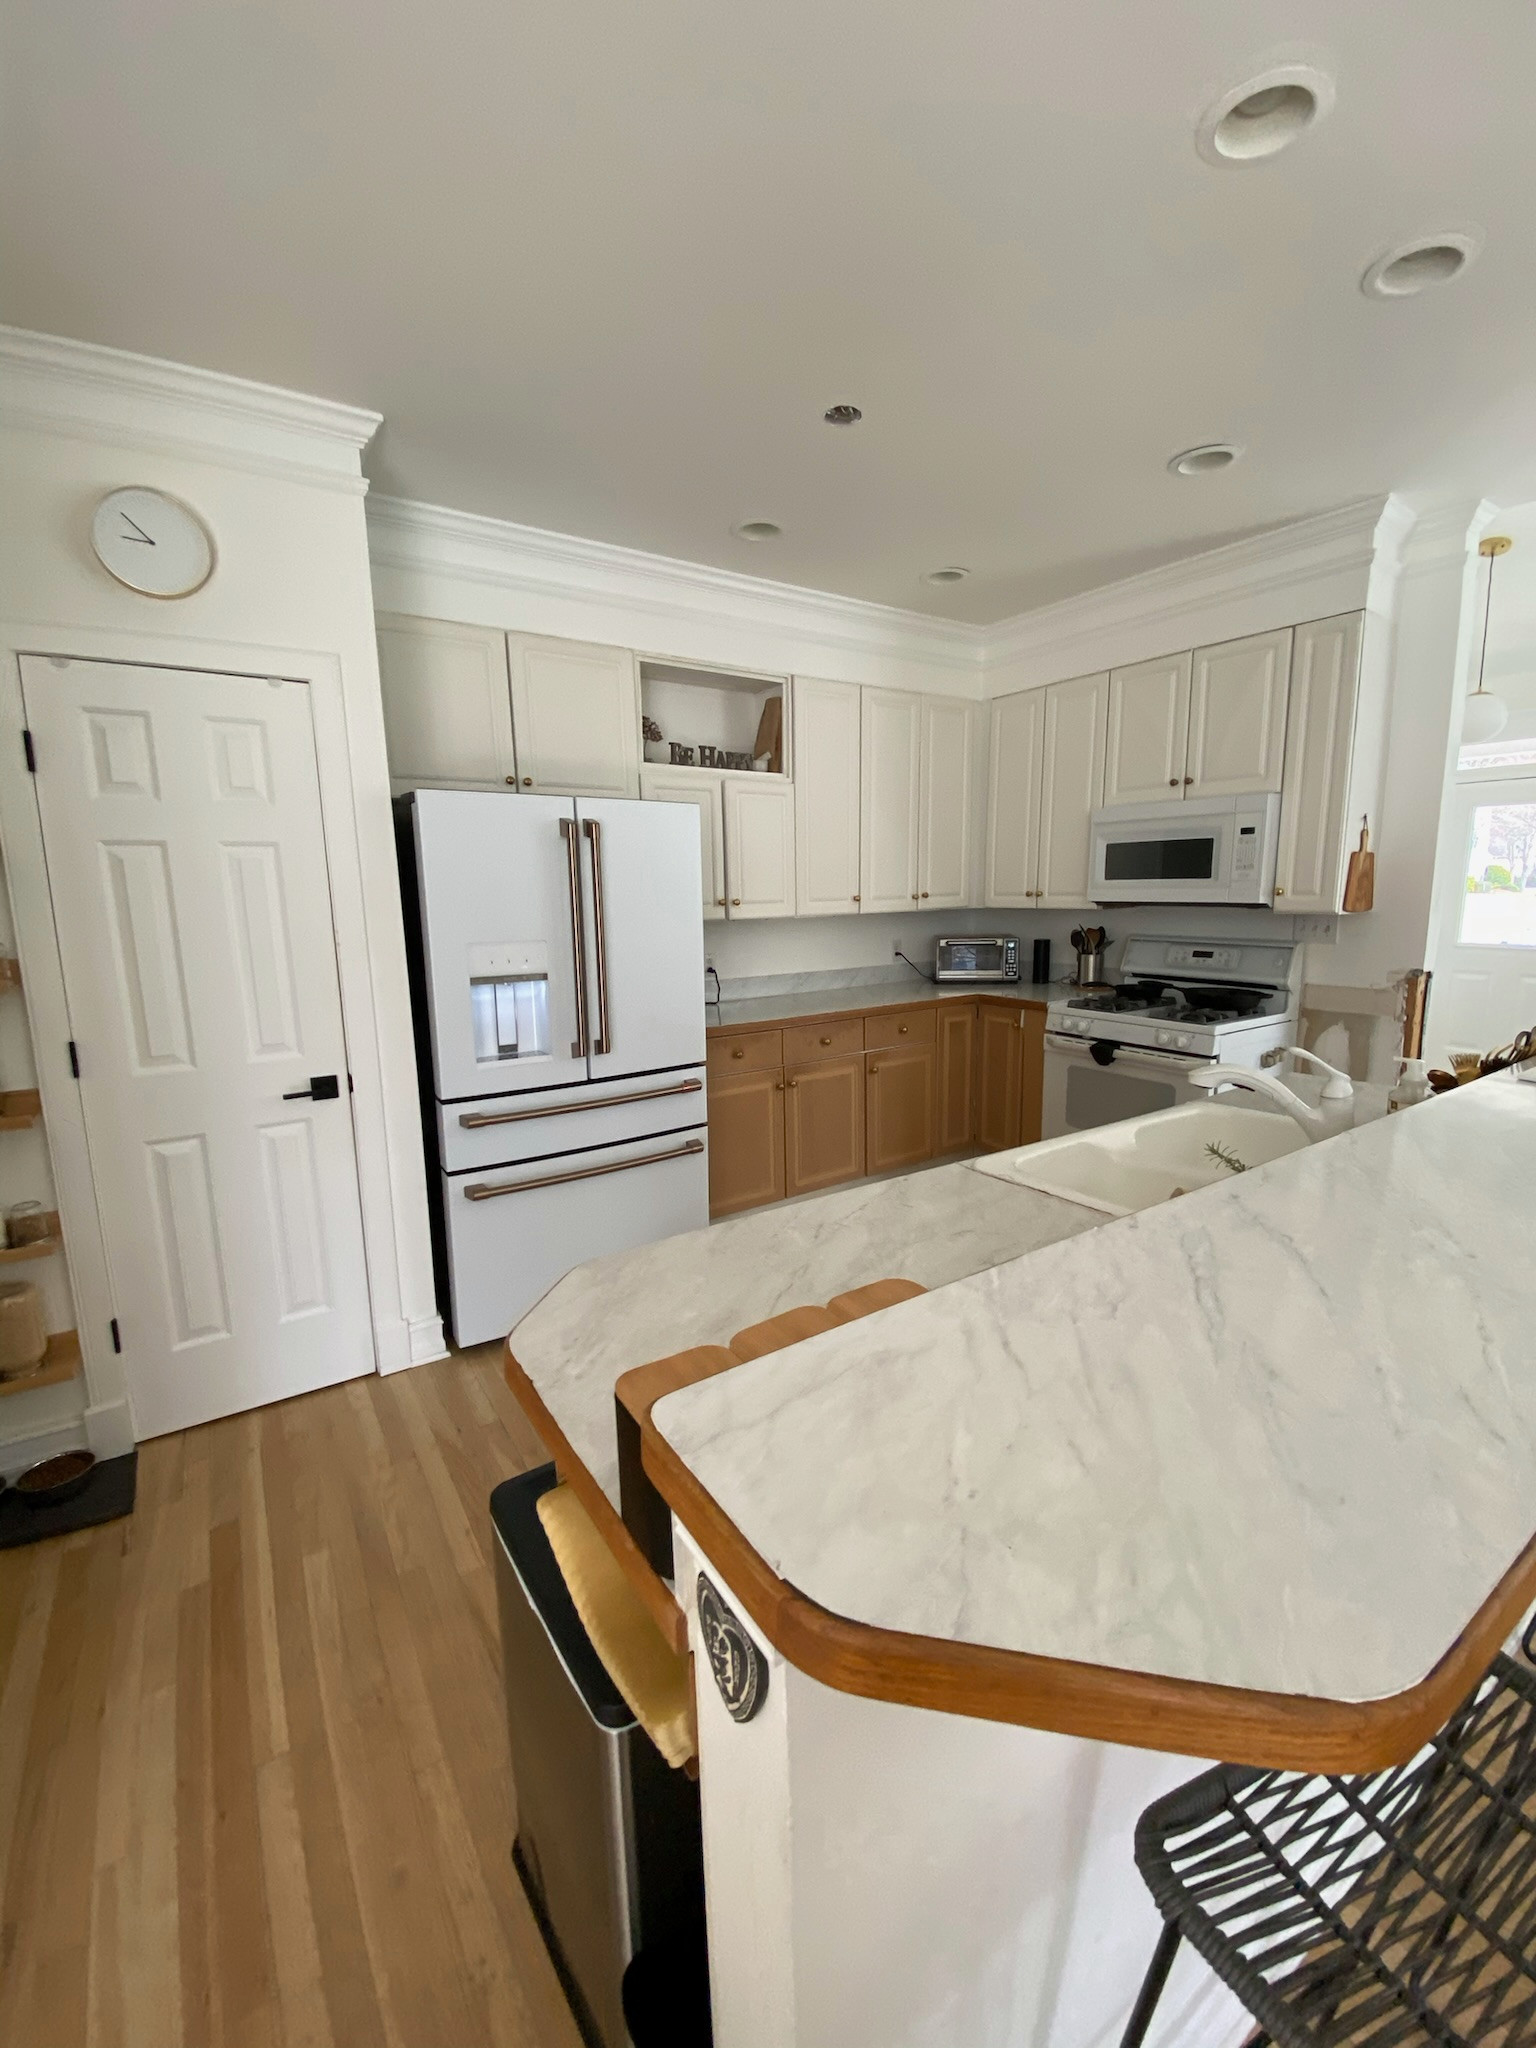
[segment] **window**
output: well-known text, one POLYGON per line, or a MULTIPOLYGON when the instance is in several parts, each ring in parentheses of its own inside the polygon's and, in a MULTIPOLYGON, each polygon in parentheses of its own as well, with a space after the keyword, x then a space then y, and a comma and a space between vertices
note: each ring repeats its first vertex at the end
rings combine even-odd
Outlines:
POLYGON ((1473 811, 1458 943, 1469 945, 1536 947, 1536 806, 1536 802, 1482 805, 1473 811))

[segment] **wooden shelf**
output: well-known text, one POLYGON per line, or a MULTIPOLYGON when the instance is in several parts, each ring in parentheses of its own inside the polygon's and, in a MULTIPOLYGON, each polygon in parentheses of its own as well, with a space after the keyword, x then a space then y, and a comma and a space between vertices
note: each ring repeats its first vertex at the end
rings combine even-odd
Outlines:
POLYGON ((81 1369, 81 1355, 78 1334, 74 1329, 50 1334, 44 1364, 39 1371, 27 1377, 0 1384, 0 1398, 68 1381, 81 1369))
POLYGON ((0 1246, 0 1265, 21 1263, 55 1255, 62 1247, 60 1220, 57 1212, 45 1212, 48 1231, 45 1237, 30 1243, 15 1247, 0 1246))
POLYGON ((0 993, 19 989, 21 985, 19 962, 15 957, 0 955, 0 993))
POLYGON ((35 1124, 41 1117, 41 1104, 39 1091, 32 1089, 0 1091, 0 1131, 27 1128, 35 1124))

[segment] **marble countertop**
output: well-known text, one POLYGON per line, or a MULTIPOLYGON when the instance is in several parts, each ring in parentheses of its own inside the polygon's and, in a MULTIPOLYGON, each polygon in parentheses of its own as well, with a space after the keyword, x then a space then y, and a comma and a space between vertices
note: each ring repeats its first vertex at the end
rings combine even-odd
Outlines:
POLYGON ((652 1420, 739 1530, 780 1576, 836 1614, 887 1628, 1183 1679, 1346 1701, 1386 1698, 1419 1683, 1439 1660, 1536 1532, 1536 1269, 1530 1249, 1536 1179, 1536 1086, 1503 1077, 1478 1083, 1163 1206, 1068 1239, 666 1397, 652 1420))
POLYGON ((905 1276, 933 1289, 1105 1222, 1101 1213, 996 1180, 960 1162, 890 1179, 858 1182, 820 1196, 780 1204, 583 1265, 566 1276, 521 1319, 509 1338, 510 1348, 576 1452, 617 1508, 619 1491, 614 1412, 614 1382, 628 1369, 695 1345, 726 1343, 736 1331, 794 1306, 825 1302, 838 1293, 880 1278, 905 1276))
POLYGON ((706 1006, 707 1029, 735 1029, 753 1025, 859 1013, 889 1007, 910 1007, 938 1000, 989 998, 1043 1006, 1065 993, 1065 983, 1032 983, 935 984, 913 976, 909 982, 883 982, 731 1000, 706 1006))

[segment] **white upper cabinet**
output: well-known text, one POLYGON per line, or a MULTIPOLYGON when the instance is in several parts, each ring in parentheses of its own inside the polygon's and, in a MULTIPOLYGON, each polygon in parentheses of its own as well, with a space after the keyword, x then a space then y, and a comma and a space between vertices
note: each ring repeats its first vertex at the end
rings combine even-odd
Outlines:
POLYGON ((909 910, 918 900, 917 868, 920 770, 923 698, 915 694, 865 688, 861 693, 861 911, 868 913, 909 910))
POLYGON ((995 907, 1033 907, 1038 898, 1040 804, 1046 691, 1034 689, 994 699, 991 712, 985 902, 995 907))
POLYGON ((733 919, 793 916, 796 912, 794 795, 792 785, 775 777, 728 774, 723 781, 723 806, 727 915, 733 919))
POLYGON ((517 746, 519 787, 544 792, 633 797, 639 795, 639 692, 634 655, 629 650, 515 633, 506 635, 517 746))
POLYGON ((498 630, 383 613, 377 617, 377 640, 389 769, 395 783, 469 787, 508 786, 515 783, 516 769, 505 635, 498 630))
POLYGON ((857 913, 860 907, 860 689, 855 685, 796 678, 794 684, 793 759, 797 902, 801 915, 826 916, 857 913))
POLYGON ((959 908, 970 902, 971 803, 975 730, 973 708, 965 701, 926 695, 922 700, 917 884, 919 901, 931 908, 959 908))
POLYGON ((1277 907, 1293 913, 1333 912, 1340 908, 1345 870, 1359 820, 1351 813, 1349 791, 1360 677, 1362 618, 1353 612, 1295 628, 1287 717, 1275 899, 1277 907))
POLYGON ((1288 628, 1195 651, 1190 693, 1189 738, 1183 789, 1192 797, 1247 794, 1281 789, 1292 631, 1288 628))
POLYGON ((704 771, 642 765, 640 772, 640 792, 643 799, 692 805, 699 814, 701 865, 702 913, 705 921, 724 919, 727 909, 723 805, 723 776, 704 771))
POLYGON ((1045 692, 1036 904, 1043 908, 1082 908, 1091 906, 1090 879, 1091 814, 1104 802, 1106 737, 1111 679, 1106 673, 1053 684, 1045 692))
POLYGON ((1109 678, 1107 751, 1103 784, 1103 803, 1122 804, 1182 800, 1190 717, 1192 656, 1187 652, 1112 671, 1109 678))

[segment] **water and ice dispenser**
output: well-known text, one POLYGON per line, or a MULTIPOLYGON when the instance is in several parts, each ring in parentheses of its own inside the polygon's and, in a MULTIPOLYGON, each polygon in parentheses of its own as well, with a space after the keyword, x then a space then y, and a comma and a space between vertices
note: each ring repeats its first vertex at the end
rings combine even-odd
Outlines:
POLYGON ((547 1057, 551 1051, 547 946, 540 942, 504 942, 473 946, 468 949, 469 986, 476 1062, 484 1063, 547 1057))

